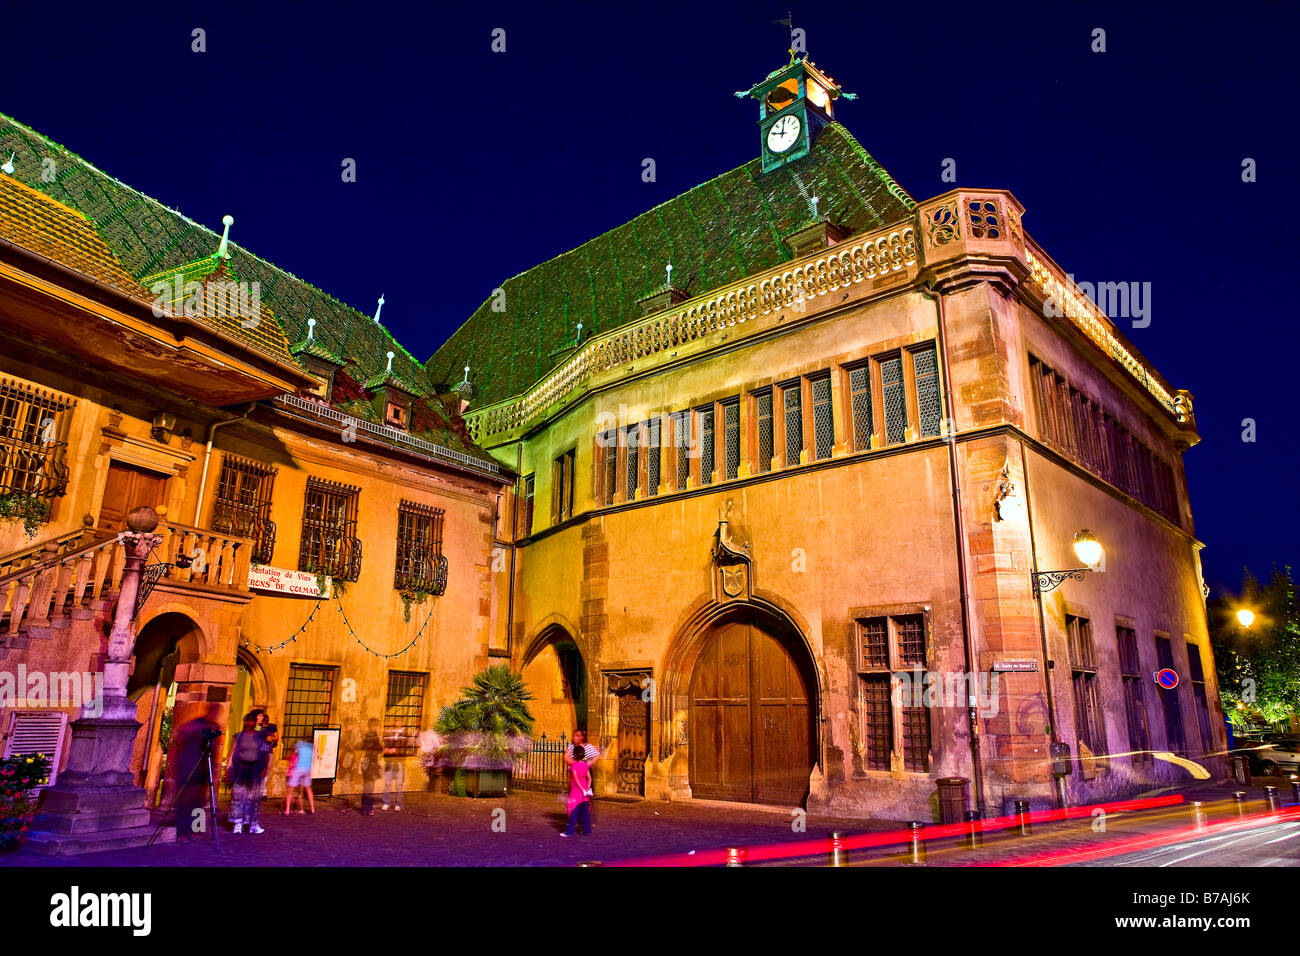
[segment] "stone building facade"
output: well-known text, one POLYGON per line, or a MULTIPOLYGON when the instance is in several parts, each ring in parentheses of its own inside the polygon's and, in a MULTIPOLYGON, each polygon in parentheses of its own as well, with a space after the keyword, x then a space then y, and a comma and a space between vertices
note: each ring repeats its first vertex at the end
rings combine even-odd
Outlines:
MULTIPOLYGON (((1224 739, 1182 454, 1198 440, 1190 395, 1169 385, 1021 227, 1022 208, 1010 191, 958 189, 918 203, 839 123, 840 87, 807 59, 795 58, 748 91, 759 107, 759 157, 503 284, 425 364, 415 360, 374 320, 125 186, 13 120, 0 125, 0 151, 17 153, 16 173, 0 177, 0 275, 5 391, 32 407, 58 407, 50 514, 32 542, 16 524, 0 525, 6 602, 0 668, 94 669, 118 570, 111 533, 135 504, 163 507, 166 570, 138 615, 133 687, 141 726, 132 770, 148 793, 159 792, 161 723, 170 696, 174 725, 213 702, 230 712, 266 705, 291 739, 313 725, 341 726, 345 750, 372 717, 411 738, 486 663, 505 660, 523 673, 548 738, 582 726, 607 753, 596 769, 601 792, 666 799, 726 799, 915 819, 930 813, 941 778, 964 779, 970 806, 998 813, 1015 800, 1093 802, 1187 779, 1186 760, 1218 773, 1224 739), (186 288, 258 282, 257 322, 202 307, 190 315, 186 288), (335 579, 331 597, 282 589, 269 568, 335 579), (1081 566, 1073 547, 1083 531, 1105 551, 1097 567, 1081 566), (1151 679, 1163 667, 1183 678, 1171 692, 1151 679), (179 567, 197 548, 206 570, 179 567), (43 182, 43 159, 61 171, 43 182)), ((43 462, 52 450, 6 420, 0 439, 43 462)), ((361 785, 346 757, 335 792, 361 785)), ((15 707, 0 715, 12 739, 15 707)))
POLYGON ((546 730, 584 723, 609 753, 600 784, 606 791, 670 798, 709 797, 924 819, 942 778, 965 778, 971 805, 998 812, 1021 798, 1040 804, 1092 802, 1190 778, 1169 753, 1218 771, 1224 739, 1181 454, 1198 440, 1188 392, 1172 389, 1021 227, 1022 206, 1005 190, 960 190, 915 202, 831 116, 841 103, 835 82, 806 60, 795 60, 749 91, 760 106, 760 157, 508 282, 428 362, 435 378, 470 364, 480 401, 466 413, 475 440, 519 471, 518 560, 498 586, 514 595, 510 658, 546 695, 546 730), (1081 569, 1072 545, 1083 530, 1104 547, 1104 567, 1081 569), (1151 675, 1167 665, 1184 678, 1175 692, 1158 689, 1151 675))

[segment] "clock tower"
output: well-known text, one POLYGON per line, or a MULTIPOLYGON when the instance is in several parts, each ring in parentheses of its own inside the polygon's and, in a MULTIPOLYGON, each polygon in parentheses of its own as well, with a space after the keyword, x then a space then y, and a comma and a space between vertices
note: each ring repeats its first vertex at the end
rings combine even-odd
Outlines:
POLYGON ((833 103, 837 98, 855 99, 856 95, 844 93, 836 83, 804 56, 796 56, 787 65, 775 71, 749 90, 735 93, 740 98, 752 97, 759 101, 762 172, 767 173, 808 154, 820 130, 834 118, 833 103))

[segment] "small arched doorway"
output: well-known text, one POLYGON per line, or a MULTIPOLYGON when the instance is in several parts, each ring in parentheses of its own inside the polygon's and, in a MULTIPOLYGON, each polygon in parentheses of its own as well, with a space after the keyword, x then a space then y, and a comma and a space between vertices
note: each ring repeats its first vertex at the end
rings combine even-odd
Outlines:
POLYGON ((150 619, 139 631, 133 647, 134 666, 128 682, 127 695, 137 706, 137 720, 143 725, 137 735, 132 765, 136 775, 136 782, 146 790, 149 806, 155 805, 159 796, 160 784, 165 775, 165 758, 170 742, 175 689, 175 672, 178 664, 199 660, 201 633, 194 621, 183 613, 167 612, 150 619))
POLYGON ((576 728, 586 729, 588 718, 588 685, 586 664, 576 642, 561 626, 549 627, 533 644, 524 658, 521 674, 529 691, 534 697, 529 706, 535 720, 534 736, 546 735, 550 740, 557 740, 561 734, 569 734, 576 728))
POLYGON ((747 609, 713 624, 704 636, 692 670, 689 693, 690 775, 691 794, 701 798, 801 806, 807 798, 810 775, 815 761, 814 700, 816 684, 812 662, 798 637, 769 616, 747 609))

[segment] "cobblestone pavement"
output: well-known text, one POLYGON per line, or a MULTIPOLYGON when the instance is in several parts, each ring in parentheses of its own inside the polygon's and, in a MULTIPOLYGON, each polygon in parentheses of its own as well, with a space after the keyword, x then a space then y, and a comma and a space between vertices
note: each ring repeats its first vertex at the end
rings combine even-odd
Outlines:
MULTIPOLYGON (((794 832, 791 809, 699 801, 678 802, 598 800, 593 807, 594 834, 562 839, 565 811, 557 795, 517 792, 504 799, 471 799, 421 793, 406 793, 404 810, 377 811, 370 818, 358 814, 354 797, 318 801, 316 815, 282 816, 282 805, 268 800, 263 807, 264 834, 231 834, 223 807, 219 849, 206 840, 63 858, 20 852, 0 856, 0 866, 328 866, 351 865, 404 866, 572 866, 583 860, 611 862, 737 846, 752 847, 825 838, 832 831, 861 834, 899 831, 905 823, 808 815, 805 833, 794 832)), ((1010 830, 985 835, 982 848, 972 851, 959 839, 928 841, 925 862, 931 866, 1006 865, 1066 851, 1095 849, 1162 830, 1190 830, 1193 820, 1189 802, 1178 806, 1108 815, 1104 832, 1094 829, 1094 817, 1036 825, 1029 837, 1010 830)), ((1185 791, 1186 800, 1206 800, 1204 810, 1210 823, 1237 816, 1231 787, 1217 786, 1185 791)), ((911 861, 906 843, 898 843, 851 853, 850 865, 887 866, 911 861)), ((827 861, 823 848, 808 856, 770 861, 776 865, 822 865, 827 861)), ((1261 789, 1248 788, 1250 810, 1263 809, 1261 789)))
POLYGON ((363 817, 355 810, 357 798, 318 800, 316 815, 282 816, 283 805, 268 801, 262 806, 263 835, 232 834, 221 809, 220 849, 214 850, 210 841, 162 845, 66 858, 46 857, 20 851, 0 858, 0 866, 327 866, 350 865, 409 866, 456 866, 499 865, 572 866, 583 860, 609 861, 699 849, 790 841, 810 835, 822 836, 835 829, 857 832, 898 827, 895 823, 808 816, 807 834, 794 834, 790 809, 694 802, 596 800, 593 811, 593 835, 561 838, 567 816, 558 795, 517 792, 504 799, 473 799, 407 792, 402 811, 376 809, 373 816, 363 817), (504 812, 505 832, 493 832, 494 810, 504 812))

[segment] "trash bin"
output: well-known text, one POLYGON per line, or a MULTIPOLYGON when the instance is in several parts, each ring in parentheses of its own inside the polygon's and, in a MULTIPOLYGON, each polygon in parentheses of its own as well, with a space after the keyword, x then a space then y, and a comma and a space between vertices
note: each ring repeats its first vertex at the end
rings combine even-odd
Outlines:
POLYGON ((1234 782, 1239 785, 1249 785, 1251 781, 1248 759, 1246 755, 1241 755, 1235 754, 1230 756, 1230 763, 1234 782))
POLYGON ((958 823, 963 822, 968 806, 968 782, 965 778, 955 777, 939 778, 937 784, 939 797, 940 819, 941 823, 958 823))

